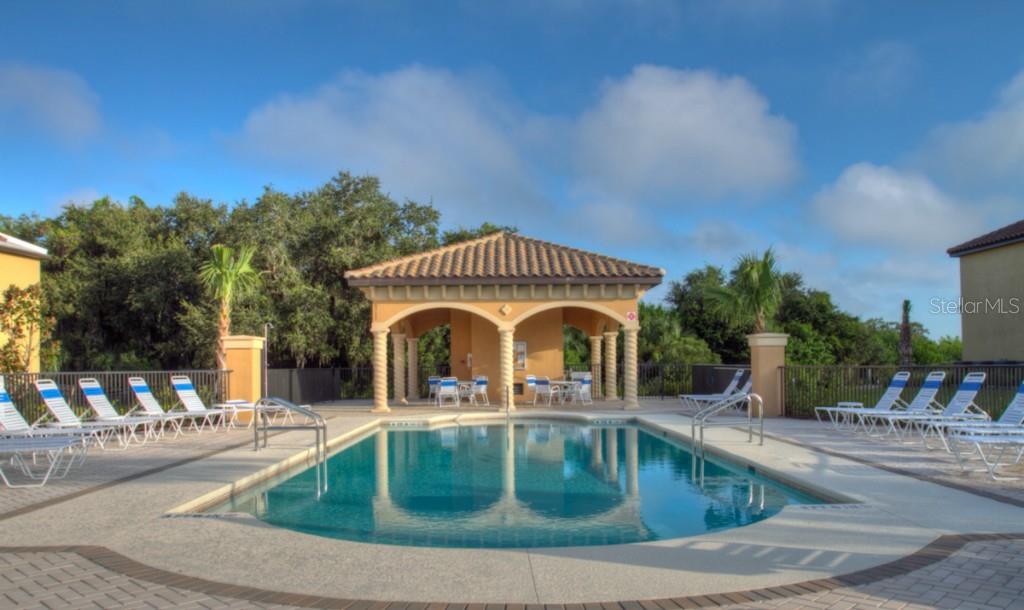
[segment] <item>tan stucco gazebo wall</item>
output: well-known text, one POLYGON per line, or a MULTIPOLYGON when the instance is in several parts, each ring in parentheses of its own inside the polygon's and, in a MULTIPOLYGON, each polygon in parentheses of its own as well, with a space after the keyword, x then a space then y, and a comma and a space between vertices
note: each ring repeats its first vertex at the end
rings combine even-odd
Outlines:
POLYGON ((637 311, 638 296, 630 298, 613 299, 561 300, 481 300, 387 301, 373 301, 372 306, 372 327, 377 328, 388 328, 415 313, 439 309, 449 309, 473 313, 488 320, 498 327, 511 328, 527 318, 542 311, 564 307, 571 307, 600 313, 628 328, 639 326, 636 319, 629 320, 627 316, 637 311))

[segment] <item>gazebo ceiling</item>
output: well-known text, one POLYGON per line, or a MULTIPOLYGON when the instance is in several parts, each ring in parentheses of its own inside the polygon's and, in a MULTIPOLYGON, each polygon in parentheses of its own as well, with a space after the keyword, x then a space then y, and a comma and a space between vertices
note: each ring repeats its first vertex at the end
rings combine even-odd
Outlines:
POLYGON ((346 272, 345 277, 351 286, 364 286, 497 285, 569 285, 624 284, 648 287, 660 284, 665 273, 663 269, 568 247, 507 232, 498 232, 490 235, 346 272))

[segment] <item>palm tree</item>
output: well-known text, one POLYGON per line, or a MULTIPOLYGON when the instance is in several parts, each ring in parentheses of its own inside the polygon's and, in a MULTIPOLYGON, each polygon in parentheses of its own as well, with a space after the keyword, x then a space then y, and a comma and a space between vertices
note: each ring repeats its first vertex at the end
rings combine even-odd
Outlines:
POLYGON ((225 343, 225 338, 230 334, 231 310, 234 298, 255 286, 258 281, 258 274, 251 264, 255 249, 250 246, 243 246, 236 257, 233 248, 218 244, 212 246, 212 258, 202 264, 199 274, 200 280, 213 296, 219 299, 218 339, 216 356, 218 369, 227 369, 225 343))
POLYGON ((910 321, 911 302, 905 299, 902 304, 902 318, 900 326, 900 331, 898 348, 900 363, 901 366, 908 366, 912 364, 912 331, 910 321))
POLYGON ((746 322, 752 321, 754 335, 765 332, 767 324, 774 316, 782 299, 783 283, 783 276, 776 267, 776 261, 774 251, 769 247, 761 257, 754 253, 747 254, 739 257, 730 286, 708 288, 707 295, 718 310, 728 317, 746 322))

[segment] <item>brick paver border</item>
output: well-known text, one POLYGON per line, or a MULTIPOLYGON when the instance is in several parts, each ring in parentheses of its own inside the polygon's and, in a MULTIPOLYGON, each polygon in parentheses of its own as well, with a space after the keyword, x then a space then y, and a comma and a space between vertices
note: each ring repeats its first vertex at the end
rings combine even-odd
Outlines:
POLYGON ((947 558, 972 541, 1024 540, 1024 533, 990 534, 942 535, 916 552, 890 562, 847 574, 784 585, 740 591, 662 599, 566 604, 474 604, 442 602, 415 602, 358 600, 281 592, 240 585, 227 584, 181 574, 149 566, 102 546, 71 545, 67 546, 24 546, 0 547, 0 553, 75 553, 109 570, 125 576, 155 584, 216 596, 227 597, 254 602, 312 608, 326 608, 342 610, 580 610, 670 610, 724 606, 793 597, 867 584, 907 574, 932 565, 947 558))

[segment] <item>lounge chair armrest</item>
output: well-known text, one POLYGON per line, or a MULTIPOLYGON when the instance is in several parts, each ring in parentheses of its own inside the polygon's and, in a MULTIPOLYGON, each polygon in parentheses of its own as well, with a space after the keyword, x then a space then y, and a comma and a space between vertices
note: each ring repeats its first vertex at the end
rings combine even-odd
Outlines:
POLYGON ((841 402, 836 403, 838 407, 862 407, 865 405, 861 402, 851 401, 845 401, 841 402))

